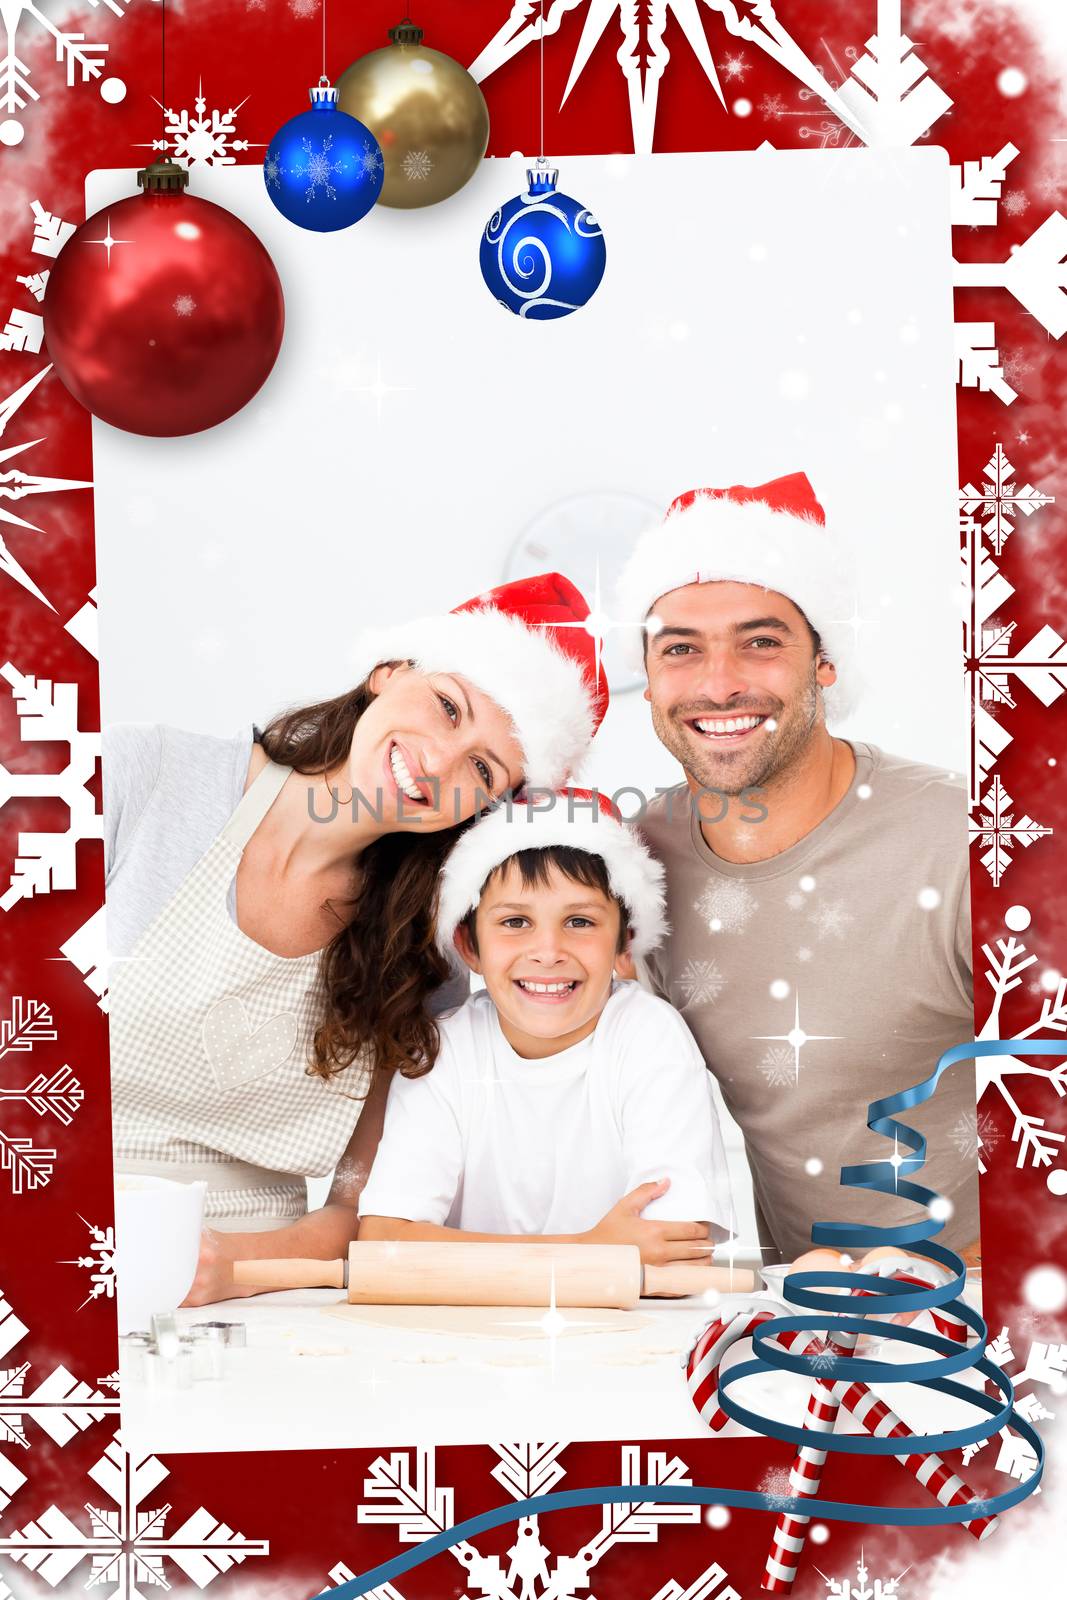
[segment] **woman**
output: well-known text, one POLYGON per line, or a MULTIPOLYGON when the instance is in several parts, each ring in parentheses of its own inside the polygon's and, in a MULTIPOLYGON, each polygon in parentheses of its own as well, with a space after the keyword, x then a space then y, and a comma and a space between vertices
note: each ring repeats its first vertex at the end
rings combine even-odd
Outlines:
POLYGON ((207 1181, 205 1241, 189 1304, 233 1295, 231 1261, 238 1256, 342 1256, 356 1231, 356 1203, 379 1139, 390 1073, 422 1071, 437 1031, 427 1004, 436 995, 438 1010, 461 997, 443 988, 449 970, 434 950, 430 913, 439 867, 460 826, 519 783, 556 788, 580 761, 608 702, 582 596, 565 578, 551 574, 502 586, 445 615, 363 636, 357 647, 359 686, 338 698, 279 716, 262 732, 221 740, 158 727, 117 727, 104 740, 105 843, 111 978, 112 1104, 116 1171, 207 1181), (326 1205, 307 1214, 304 1177, 335 1172, 326 1205))

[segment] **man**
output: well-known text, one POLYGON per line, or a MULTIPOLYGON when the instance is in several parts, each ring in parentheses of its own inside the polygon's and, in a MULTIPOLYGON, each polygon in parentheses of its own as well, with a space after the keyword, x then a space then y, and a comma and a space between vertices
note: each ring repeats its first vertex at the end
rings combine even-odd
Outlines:
MULTIPOLYGON (((642 642, 654 728, 685 771, 685 783, 652 801, 642 822, 646 840, 666 867, 671 938, 648 964, 653 986, 681 1009, 745 1139, 764 1261, 792 1260, 810 1246, 814 1220, 853 1220, 887 1226, 925 1217, 909 1199, 840 1186, 841 1165, 892 1158, 894 1149, 865 1126, 868 1103, 927 1078, 945 1048, 974 1037, 965 787, 943 772, 831 734, 826 721, 844 715, 852 685, 849 566, 803 473, 757 487, 694 491, 674 501, 664 522, 641 539, 620 580, 620 615, 643 619, 642 642)), ((952 1208, 940 1240, 977 1262, 978 1226, 974 1067, 964 1061, 945 1074, 933 1098, 902 1118, 928 1140, 927 1162, 914 1179, 944 1196, 952 1208)))

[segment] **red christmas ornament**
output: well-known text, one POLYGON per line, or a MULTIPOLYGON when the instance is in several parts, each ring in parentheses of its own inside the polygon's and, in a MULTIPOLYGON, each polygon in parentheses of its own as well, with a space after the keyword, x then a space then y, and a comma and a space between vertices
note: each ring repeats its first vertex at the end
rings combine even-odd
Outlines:
POLYGON ((45 337, 54 369, 69 392, 95 416, 124 431, 149 436, 187 435, 215 426, 241 409, 261 387, 278 356, 284 324, 284 302, 278 274, 264 245, 247 226, 223 207, 185 193, 188 171, 166 158, 137 174, 142 192, 101 210, 86 220, 67 241, 50 275, 44 303, 45 337))

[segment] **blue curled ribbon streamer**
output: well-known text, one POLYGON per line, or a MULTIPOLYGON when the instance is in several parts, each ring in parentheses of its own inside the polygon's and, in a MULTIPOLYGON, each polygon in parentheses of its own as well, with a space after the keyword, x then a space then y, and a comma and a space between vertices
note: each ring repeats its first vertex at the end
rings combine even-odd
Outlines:
POLYGON ((1064 1039, 974 1040, 948 1049, 930 1076, 917 1085, 868 1105, 867 1126, 894 1141, 898 1164, 885 1160, 842 1167, 841 1185, 906 1196, 927 1213, 913 1223, 892 1227, 842 1222, 813 1224, 812 1242, 847 1251, 884 1245, 904 1247, 948 1269, 954 1276, 940 1286, 922 1288, 869 1274, 810 1270, 788 1275, 784 1287, 786 1301, 822 1315, 774 1317, 752 1332, 753 1359, 734 1366, 719 1378, 719 1405, 726 1414, 757 1434, 820 1450, 870 1456, 941 1452, 984 1441, 1009 1426, 1030 1445, 1037 1462, 1029 1476, 998 1495, 954 1506, 890 1507, 811 1497, 771 1497, 759 1492, 703 1485, 617 1485, 555 1492, 508 1503, 455 1525, 321 1595, 317 1600, 355 1600, 461 1542, 526 1516, 583 1506, 636 1503, 719 1505, 880 1526, 933 1527, 1000 1515, 1035 1492, 1044 1471, 1045 1445, 1034 1427, 1014 1409, 1013 1382, 986 1355, 988 1328, 980 1315, 962 1302, 966 1268, 959 1255, 932 1240, 945 1224, 928 1213, 937 1193, 904 1177, 925 1165, 926 1138, 895 1117, 931 1098, 943 1073, 958 1061, 990 1056, 1067 1055, 1064 1039), (943 1308, 979 1336, 969 1349, 939 1334, 890 1323, 877 1324, 878 1336, 936 1351, 938 1358, 899 1364, 848 1356, 840 1375, 867 1383, 917 1383, 967 1402, 987 1415, 974 1426, 939 1433, 898 1438, 826 1433, 787 1425, 748 1410, 730 1392, 747 1377, 777 1369, 826 1380, 833 1375, 814 1356, 783 1349, 774 1340, 792 1330, 870 1333, 870 1318, 943 1308), (995 1385, 1001 1399, 949 1379, 949 1374, 973 1368, 995 1385), (866 1291, 863 1300, 850 1299, 848 1315, 841 1315, 841 1291, 866 1291), (912 1153, 899 1158, 900 1146, 912 1153))

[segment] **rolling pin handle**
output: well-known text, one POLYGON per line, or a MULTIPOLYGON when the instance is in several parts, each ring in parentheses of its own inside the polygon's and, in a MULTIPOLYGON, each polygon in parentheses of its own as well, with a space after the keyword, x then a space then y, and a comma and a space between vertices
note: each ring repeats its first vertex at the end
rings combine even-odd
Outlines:
POLYGON ((261 1289, 287 1289, 321 1287, 345 1288, 347 1283, 347 1263, 344 1259, 328 1260, 305 1258, 254 1259, 237 1259, 232 1263, 234 1284, 254 1286, 261 1289))
POLYGON ((751 1293, 756 1285, 755 1275, 751 1270, 711 1265, 705 1266, 680 1262, 661 1266, 646 1264, 643 1268, 642 1295, 646 1297, 684 1297, 703 1294, 713 1291, 720 1293, 751 1293))

